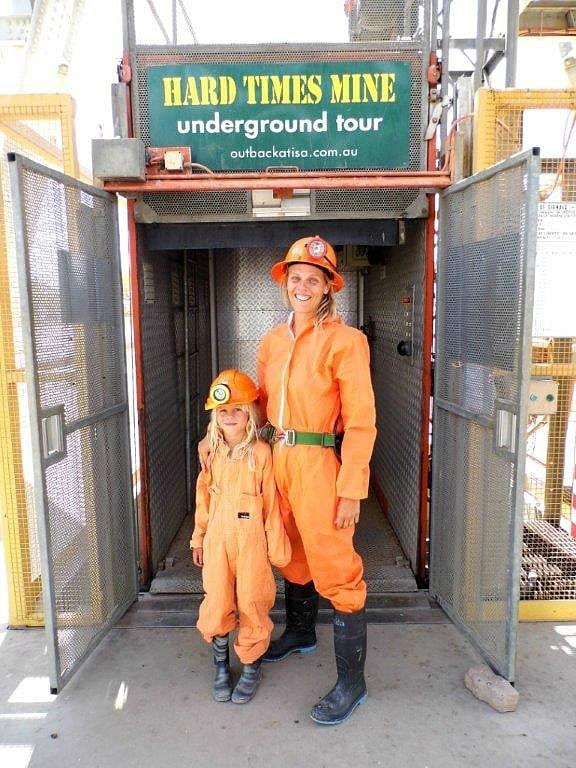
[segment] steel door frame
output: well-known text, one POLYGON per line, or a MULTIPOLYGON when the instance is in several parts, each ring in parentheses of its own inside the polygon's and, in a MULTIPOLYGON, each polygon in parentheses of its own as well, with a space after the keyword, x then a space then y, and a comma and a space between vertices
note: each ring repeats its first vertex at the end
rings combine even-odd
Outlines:
MULTIPOLYGON (((34 328, 32 320, 31 279, 28 256, 28 246, 25 233, 25 211, 20 179, 22 169, 27 169, 66 185, 113 203, 114 225, 114 244, 120 300, 120 337, 122 341, 119 351, 120 368, 119 372, 123 404, 84 419, 82 423, 95 423, 113 412, 125 413, 129 437, 127 381, 124 316, 123 317, 118 220, 115 196, 54 170, 41 165, 19 154, 9 153, 9 164, 19 288, 23 342, 26 365, 26 377, 32 450, 32 461, 34 481, 34 498, 37 512, 39 545, 45 626, 47 637, 48 662, 51 693, 59 692, 113 625, 137 598, 138 592, 136 524, 135 514, 129 515, 130 538, 133 549, 132 590, 128 599, 118 605, 101 628, 90 641, 82 654, 63 676, 61 672, 61 660, 59 651, 53 566, 53 555, 49 533, 48 494, 44 468, 59 459, 42 459, 42 432, 40 422, 41 411, 34 328)), ((127 470, 126 491, 132 500, 130 505, 133 511, 130 444, 127 440, 122 447, 127 470)))
MULTIPOLYGON (((528 388, 531 372, 532 315, 536 246, 539 164, 539 150, 535 149, 509 158, 452 186, 440 195, 440 211, 446 197, 494 177, 502 172, 522 165, 526 165, 525 200, 526 221, 523 233, 525 260, 519 294, 521 313, 518 376, 518 398, 515 422, 511 438, 515 448, 505 454, 510 458, 514 457, 514 481, 510 496, 512 509, 502 510, 509 519, 508 570, 506 617, 506 657, 501 659, 494 658, 483 644, 482 640, 444 598, 437 583, 436 574, 441 571, 442 563, 434 561, 435 513, 439 503, 437 486, 442 463, 441 449, 433 449, 431 535, 430 593, 435 597, 445 611, 497 673, 513 682, 515 676, 516 642, 522 538, 523 488, 527 418, 528 388)), ((440 374, 436 371, 434 409, 435 422, 440 409, 464 418, 497 429, 498 411, 493 422, 481 415, 475 418, 461 406, 443 401, 436 396, 440 374)), ((439 290, 437 313, 437 350, 442 347, 444 330, 439 322, 443 312, 442 299, 439 290)), ((438 280, 442 280, 443 223, 441 217, 439 255, 438 280)))

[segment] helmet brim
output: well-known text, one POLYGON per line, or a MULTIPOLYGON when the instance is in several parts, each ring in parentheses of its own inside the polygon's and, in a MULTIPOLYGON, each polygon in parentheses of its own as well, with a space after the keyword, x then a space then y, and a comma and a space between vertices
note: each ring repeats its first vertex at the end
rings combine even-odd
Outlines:
POLYGON ((209 398, 205 401, 204 408, 206 411, 215 409, 222 406, 226 406, 249 405, 257 402, 261 395, 259 387, 256 391, 256 396, 251 399, 244 398, 240 400, 228 401, 224 403, 217 402, 216 400, 209 398))

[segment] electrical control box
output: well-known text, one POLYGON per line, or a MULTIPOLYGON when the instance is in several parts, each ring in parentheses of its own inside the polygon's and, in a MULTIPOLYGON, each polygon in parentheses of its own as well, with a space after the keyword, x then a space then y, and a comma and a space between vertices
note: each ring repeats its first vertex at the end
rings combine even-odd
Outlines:
POLYGON ((532 379, 529 386, 528 409, 528 414, 552 414, 556 412, 557 408, 558 382, 552 379, 532 379))

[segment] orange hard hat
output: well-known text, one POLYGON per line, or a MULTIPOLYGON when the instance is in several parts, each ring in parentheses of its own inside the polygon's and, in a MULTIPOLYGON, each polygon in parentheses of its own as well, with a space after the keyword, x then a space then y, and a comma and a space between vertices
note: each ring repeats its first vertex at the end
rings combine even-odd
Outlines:
POLYGON ((205 410, 210 410, 223 405, 242 405, 251 403, 258 399, 260 392, 252 379, 246 374, 236 369, 229 369, 221 372, 211 384, 208 397, 205 403, 205 410))
POLYGON ((294 242, 290 247, 283 261, 275 263, 271 269, 271 276, 276 282, 281 283, 291 263, 306 263, 324 270, 329 273, 334 292, 340 291, 344 286, 344 280, 337 270, 337 258, 333 247, 319 235, 302 238, 294 242))

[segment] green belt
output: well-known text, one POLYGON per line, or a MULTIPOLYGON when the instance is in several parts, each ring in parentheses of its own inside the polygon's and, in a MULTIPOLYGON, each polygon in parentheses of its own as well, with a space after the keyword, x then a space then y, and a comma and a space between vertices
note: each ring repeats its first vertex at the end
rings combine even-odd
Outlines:
MULTIPOLYGON (((336 443, 335 434, 331 433, 321 433, 297 431, 292 429, 285 429, 283 438, 285 445, 290 446, 299 445, 315 445, 325 447, 335 447, 336 443)), ((270 442, 274 441, 276 434, 276 429, 271 425, 267 425, 260 430, 260 436, 270 442)))

